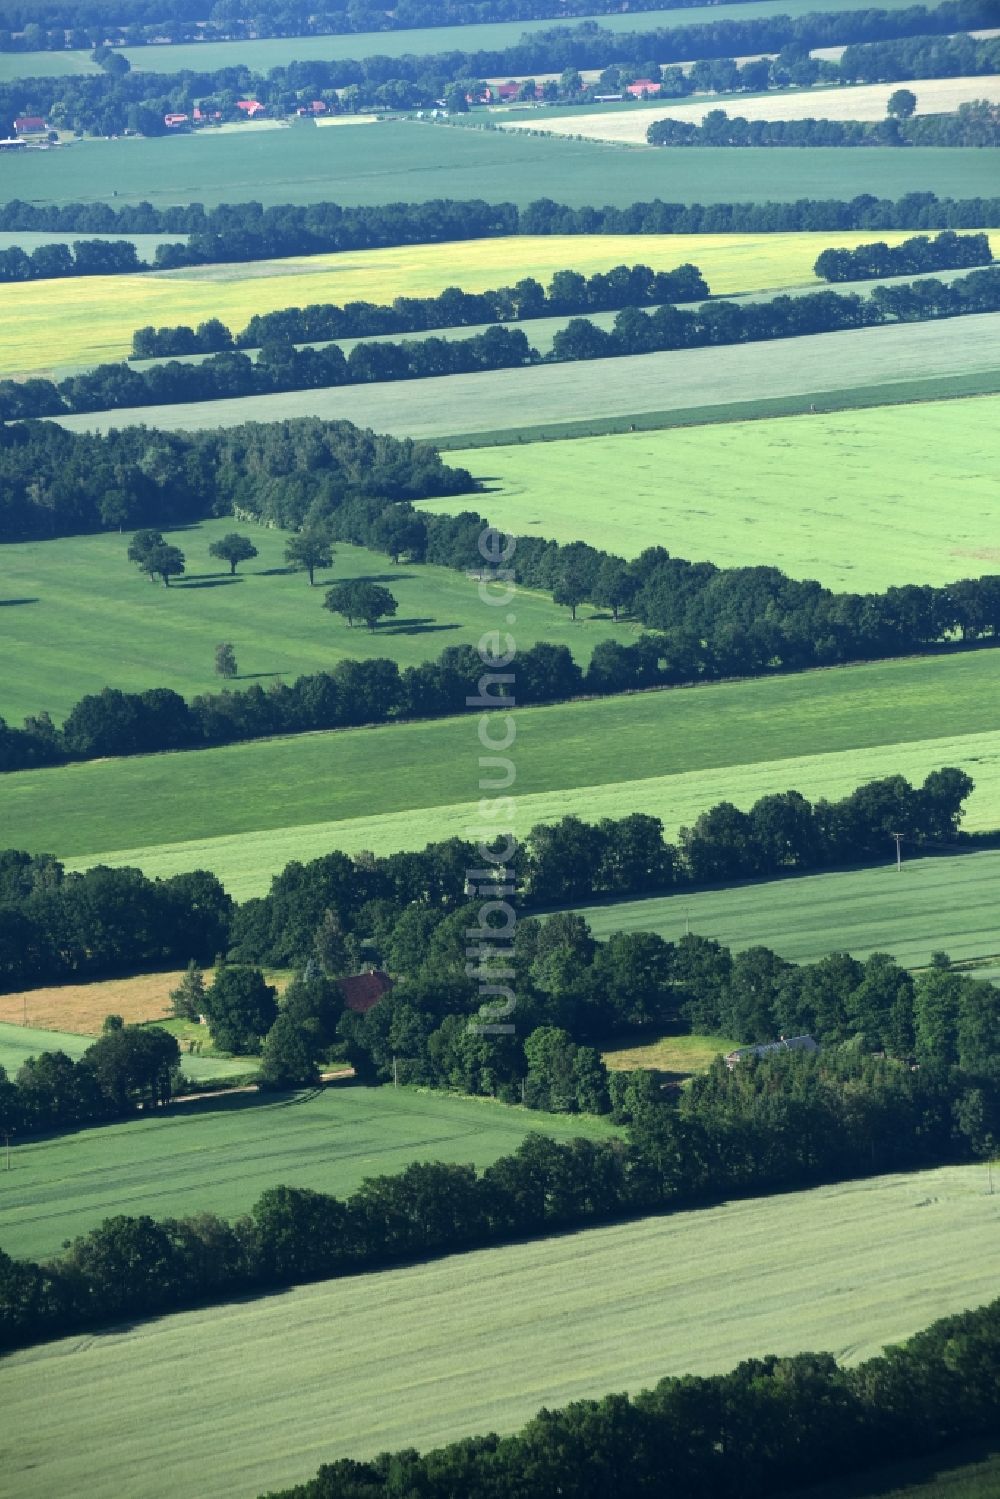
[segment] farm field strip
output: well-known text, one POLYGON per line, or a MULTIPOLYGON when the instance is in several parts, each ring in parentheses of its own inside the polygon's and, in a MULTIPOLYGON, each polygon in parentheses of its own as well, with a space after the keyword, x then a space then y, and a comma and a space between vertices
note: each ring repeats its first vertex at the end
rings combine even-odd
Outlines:
MULTIPOLYGON (((641 433, 451 451, 448 460, 468 469, 491 491, 477 503, 487 517, 511 533, 608 546, 607 496, 616 493, 612 549, 631 559, 650 546, 667 544, 674 555, 724 566, 776 566, 794 577, 815 578, 834 590, 873 591, 908 583, 942 584, 1000 569, 1000 550, 995 539, 995 433, 1000 423, 1000 395, 830 414, 787 417, 641 433)), ((467 496, 422 502, 420 509, 453 514, 468 508, 467 496)))
MULTIPOLYGON (((1000 872, 1000 852, 992 850, 953 856, 904 859, 901 874, 896 871, 892 843, 887 843, 886 865, 875 868, 804 875, 785 879, 578 908, 597 936, 604 939, 613 931, 651 931, 675 942, 689 929, 735 949, 764 945, 795 962, 815 962, 835 948, 862 958, 874 951, 890 953, 906 966, 926 966, 935 950, 947 951, 956 962, 1000 953, 996 895, 1000 872)), ((994 969, 975 970, 972 977, 994 977, 994 969)))
MULTIPOLYGON (((85 693, 98 693, 106 686, 133 691, 166 686, 188 697, 224 686, 214 670, 214 643, 233 642, 241 676, 228 686, 245 689, 331 668, 338 660, 390 657, 404 667, 435 657, 447 647, 476 644, 493 622, 492 611, 480 602, 476 584, 460 571, 429 565, 394 567, 388 557, 343 543, 336 546, 333 567, 317 573, 317 586, 310 589, 303 573, 287 574, 284 559, 287 532, 227 517, 168 534, 186 555, 187 574, 168 589, 153 586, 126 558, 127 538, 117 532, 4 545, 0 597, 0 648, 5 662, 0 693, 0 714, 12 722, 44 709, 60 720, 85 693), (399 603, 398 614, 372 634, 323 608, 326 585, 359 576, 385 583, 399 603), (260 554, 230 578, 228 564, 209 556, 209 543, 234 530, 250 538, 260 554)), ((518 643, 525 647, 540 640, 567 645, 584 665, 600 639, 621 638, 624 629, 598 610, 581 611, 576 623, 541 592, 517 591, 518 643)), ((469 495, 466 508, 477 508, 481 495, 469 495)))
POLYGON ((972 148, 754 149, 709 148, 683 152, 635 151, 601 143, 494 130, 461 129, 406 121, 332 129, 237 130, 166 138, 80 141, 60 150, 4 159, 3 196, 42 202, 96 201, 121 204, 149 201, 159 208, 194 200, 210 205, 255 200, 265 204, 327 202, 366 205, 445 198, 513 202, 523 207, 558 188, 558 200, 574 206, 611 202, 621 206, 658 197, 675 202, 791 201, 803 197, 848 199, 862 192, 895 199, 912 190, 964 198, 996 196, 996 171, 991 152, 972 148))
POLYGON ((85 364, 127 357, 134 329, 147 325, 194 324, 216 316, 237 332, 256 314, 314 303, 360 300, 386 304, 399 296, 434 295, 455 284, 472 293, 532 276, 546 283, 555 271, 569 267, 587 275, 619 264, 640 262, 663 271, 690 260, 698 264, 714 294, 765 291, 792 283, 823 285, 813 274, 814 261, 823 248, 852 248, 881 239, 899 244, 907 234, 851 231, 840 235, 815 232, 783 234, 518 236, 185 268, 181 270, 0 284, 0 366, 6 375, 34 373, 65 363, 85 364))
POLYGON ((731 116, 737 115, 749 120, 783 121, 810 118, 849 121, 877 121, 885 118, 888 99, 897 88, 907 88, 917 96, 916 115, 952 112, 962 104, 981 99, 1000 100, 1000 75, 981 75, 970 77, 908 80, 899 82, 810 89, 795 93, 775 92, 746 98, 713 96, 699 102, 659 105, 652 109, 580 117, 575 112, 551 117, 546 113, 534 113, 528 119, 499 121, 503 130, 540 130, 553 135, 569 135, 619 144, 646 146, 646 129, 657 119, 671 119, 699 124, 711 110, 722 108, 731 116))
POLYGON ((1 1245, 7 1253, 32 1257, 55 1253, 63 1241, 91 1229, 114 1212, 170 1217, 210 1210, 230 1219, 248 1211, 263 1190, 279 1184, 347 1195, 367 1177, 397 1172, 413 1161, 435 1160, 487 1166, 500 1155, 513 1152, 528 1133, 538 1131, 565 1140, 583 1136, 600 1140, 616 1133, 608 1122, 585 1116, 543 1115, 497 1102, 415 1090, 332 1085, 317 1093, 280 1095, 270 1103, 248 1095, 184 1106, 165 1114, 14 1145, 13 1170, 0 1181, 1 1245))
MULTIPOLYGON (((845 796, 860 782, 899 773, 916 782, 944 764, 967 768, 977 783, 964 824, 966 831, 991 831, 1000 826, 1000 736, 995 732, 737 764, 733 766, 595 784, 559 785, 548 791, 516 796, 513 813, 491 825, 490 833, 509 829, 524 836, 534 825, 574 814, 588 821, 640 812, 661 818, 669 838, 723 799, 747 809, 758 797, 794 788, 811 798, 845 796)), ((166 877, 198 867, 213 870, 236 899, 265 894, 271 878, 293 860, 308 860, 338 849, 355 854, 367 849, 382 855, 402 849, 420 849, 428 843, 454 837, 475 837, 483 830, 476 800, 357 817, 173 841, 67 857, 67 866, 73 870, 97 863, 142 868, 148 875, 166 877)), ((62 856, 57 832, 50 835, 44 847, 62 856)), ((28 841, 40 848, 46 837, 29 829, 28 841)))
MULTIPOLYGON (((62 1051, 75 1060, 82 1056, 97 1037, 47 1030, 0 1021, 0 1064, 12 1078, 24 1061, 45 1051, 62 1051)), ((193 1082, 242 1076, 255 1069, 256 1060, 183 1054, 182 1071, 193 1082)), ((5 1217, 0 1237, 5 1241, 8 1236, 8 1221, 5 1217)), ((7 1202, 0 1192, 0 1209, 6 1214, 7 1202)), ((47 1247, 50 1252, 61 1242, 50 1243, 47 1247)))
MULTIPOLYGON (((905 744, 940 763, 959 763, 953 756, 987 753, 977 779, 1000 748, 994 693, 1000 652, 988 649, 946 657, 920 657, 780 676, 517 709, 517 798, 577 798, 578 787, 604 799, 604 812, 629 782, 648 782, 712 770, 754 776, 754 763, 769 762, 787 790, 803 758, 873 751, 884 764, 905 744)), ((0 777, 0 817, 6 844, 70 857, 254 832, 302 837, 303 826, 355 822, 357 832, 382 816, 453 807, 459 816, 478 793, 476 719, 469 716, 288 736, 195 751, 104 760, 6 774, 0 777)), ((985 797, 980 797, 980 828, 989 825, 985 797)))
POLYGON ((0 1368, 0 1398, 18 1442, 9 1444, 4 1468, 20 1499, 48 1499, 54 1491, 151 1499, 209 1490, 218 1499, 305 1480, 324 1461, 410 1446, 426 1449, 471 1433, 514 1429, 540 1408, 622 1389, 636 1392, 668 1374, 721 1372, 746 1356, 828 1349, 847 1362, 858 1362, 944 1315, 980 1304, 994 1295, 1000 1263, 1000 1205, 988 1194, 984 1166, 928 1171, 829 1187, 461 1255, 419 1266, 297 1288, 276 1296, 203 1309, 7 1356, 0 1368))
POLYGON ((893 386, 926 377, 995 372, 1000 313, 973 315, 927 323, 908 323, 767 342, 675 351, 510 370, 166 406, 128 408, 58 418, 69 430, 109 430, 139 423, 163 430, 204 430, 251 421, 277 421, 302 416, 349 420, 388 434, 426 439, 497 431, 498 418, 510 432, 540 424, 686 410, 767 396, 802 395, 882 384, 890 394, 893 386))

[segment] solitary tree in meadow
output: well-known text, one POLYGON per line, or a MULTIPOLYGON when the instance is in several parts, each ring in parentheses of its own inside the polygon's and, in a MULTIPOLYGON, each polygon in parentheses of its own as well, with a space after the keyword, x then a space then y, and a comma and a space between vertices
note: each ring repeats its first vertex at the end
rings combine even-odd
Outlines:
POLYGON ((357 594, 358 586, 356 582, 347 581, 336 585, 327 590, 324 603, 325 608, 347 619, 348 624, 352 629, 354 620, 360 617, 360 611, 357 605, 357 594))
POLYGON ((894 91, 887 102, 887 115, 892 118, 899 119, 910 119, 915 112, 917 101, 916 95, 910 90, 906 88, 901 88, 894 91))
POLYGON ((134 563, 143 571, 147 571, 151 582, 155 582, 155 575, 144 566, 150 554, 157 548, 165 545, 163 536, 159 531, 151 529, 142 529, 136 532, 129 544, 127 551, 128 560, 134 563))
POLYGON ((384 618, 394 616, 398 607, 397 601, 389 590, 379 585, 364 583, 359 585, 356 597, 356 605, 358 613, 368 626, 370 631, 374 632, 379 622, 384 618))
POLYGON ((183 553, 177 546, 161 543, 150 550, 140 564, 141 570, 147 573, 151 579, 160 578, 165 587, 169 587, 170 577, 183 575, 185 568, 185 561, 183 553))
POLYGON ((221 642, 215 648, 215 672, 226 679, 236 678, 238 669, 234 646, 229 642, 221 642))
POLYGON ((258 556, 258 550, 248 538, 238 533, 228 533, 220 539, 211 543, 209 550, 210 555, 229 563, 231 576, 235 574, 239 562, 251 560, 258 556))
POLYGON ((587 597, 587 589, 581 574, 571 566, 566 566, 553 591, 553 599, 556 604, 569 607, 571 611, 571 617, 575 621, 577 608, 587 597))
POLYGON ((170 997, 173 1013, 180 1018, 197 1021, 205 1010, 205 996, 206 990, 202 970, 195 960, 191 960, 179 986, 170 993, 170 997))
POLYGON ((325 532, 317 528, 306 528, 290 538, 285 549, 285 559, 294 569, 307 572, 310 587, 314 585, 314 577, 316 569, 329 567, 333 560, 333 548, 325 532))

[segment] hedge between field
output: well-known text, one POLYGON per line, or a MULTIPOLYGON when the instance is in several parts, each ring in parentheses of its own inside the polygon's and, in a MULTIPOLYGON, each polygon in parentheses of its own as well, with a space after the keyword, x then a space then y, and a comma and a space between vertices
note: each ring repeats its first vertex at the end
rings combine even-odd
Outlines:
POLYGON ((956 113, 876 121, 846 121, 823 118, 781 121, 763 120, 728 115, 724 109, 710 110, 701 123, 668 119, 654 121, 646 131, 648 144, 673 147, 761 147, 796 148, 837 147, 932 147, 971 148, 1000 146, 1000 116, 989 101, 977 101, 961 105, 956 113))

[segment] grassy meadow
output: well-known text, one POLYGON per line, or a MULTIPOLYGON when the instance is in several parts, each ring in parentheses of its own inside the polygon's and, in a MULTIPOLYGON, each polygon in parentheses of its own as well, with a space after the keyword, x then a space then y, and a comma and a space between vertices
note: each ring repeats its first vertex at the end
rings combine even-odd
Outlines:
MULTIPOLYGON (((977 780, 966 826, 971 830, 1000 826, 1000 746, 994 709, 998 653, 986 650, 948 658, 916 658, 787 676, 517 710, 517 792, 510 816, 518 832, 573 812, 592 819, 640 810, 662 817, 670 833, 724 797, 744 806, 761 794, 796 787, 808 796, 844 794, 864 779, 900 772, 916 778, 943 764, 964 765, 977 780)), ((390 852, 478 828, 478 749, 474 718, 451 719, 272 739, 202 751, 91 762, 0 777, 0 813, 9 845, 91 862, 137 863, 158 874, 201 866, 215 869, 238 895, 258 893, 289 859, 313 857, 333 847, 390 852)))
POLYGON ((653 1069, 678 1081, 707 1070, 717 1057, 734 1049, 739 1043, 734 1040, 716 1036, 690 1034, 668 1036, 652 1041, 644 1041, 628 1045, 617 1044, 613 1049, 602 1051, 603 1060, 610 1071, 630 1071, 636 1069, 653 1069))
POLYGON ((841 406, 856 389, 866 405, 891 400, 894 389, 911 399, 915 383, 925 394, 940 396, 949 380, 995 390, 997 337, 1000 332, 1000 314, 980 314, 927 323, 909 323, 790 339, 470 374, 184 404, 130 408, 59 418, 69 430, 109 430, 139 423, 163 430, 211 429, 251 420, 271 421, 309 415, 327 419, 346 419, 390 434, 425 439, 460 439, 453 446, 466 446, 479 433, 518 441, 542 427, 603 425, 615 419, 664 425, 684 414, 694 423, 711 409, 787 397, 804 404, 830 391, 841 406))
POLYGON ((780 234, 521 236, 196 267, 175 271, 61 279, 0 285, 0 364, 7 373, 29 374, 64 364, 79 365, 126 357, 134 329, 144 325, 192 324, 217 316, 236 332, 255 314, 311 303, 363 300, 386 304, 399 296, 434 295, 455 284, 470 292, 509 284, 526 275, 547 282, 556 270, 570 267, 587 275, 619 264, 641 262, 665 271, 689 260, 699 265, 714 295, 763 291, 795 284, 822 285, 812 272, 816 257, 825 247, 850 248, 879 239, 898 244, 905 233, 851 232, 837 235, 813 232, 780 234))
MULTIPOLYGON (((0 1064, 12 1079, 24 1061, 43 1052, 62 1051, 75 1060, 83 1054, 96 1038, 71 1032, 62 1032, 0 1021, 0 1064)), ((257 1071, 257 1058, 247 1059, 212 1055, 185 1055, 182 1060, 182 1072, 194 1083, 249 1077, 257 1071)), ((79 1138, 71 1134, 60 1138, 65 1140, 79 1138)), ((6 1219, 2 1233, 6 1237, 7 1225, 6 1219)))
POLYGON ((267 204, 335 201, 349 206, 421 201, 439 197, 515 202, 523 206, 546 195, 575 206, 611 203, 621 206, 655 197, 677 202, 790 201, 803 197, 848 199, 863 191, 894 199, 909 191, 933 190, 940 196, 994 196, 997 176, 990 152, 971 148, 869 148, 848 152, 836 149, 706 148, 695 152, 637 151, 603 143, 409 121, 332 128, 240 129, 149 139, 83 140, 61 150, 5 158, 0 196, 45 202, 105 201, 150 202, 159 207, 195 200, 209 205, 255 200, 267 204))
MULTIPOLYGON (((407 667, 437 656, 447 647, 477 643, 484 631, 495 627, 495 610, 480 602, 477 584, 456 570, 432 566, 393 566, 388 557, 345 544, 336 545, 333 568, 317 573, 317 585, 310 589, 305 573, 287 573, 283 559, 287 533, 226 517, 168 535, 185 552, 187 574, 167 588, 152 584, 126 558, 128 537, 113 532, 4 546, 0 598, 0 649, 6 661, 0 684, 0 714, 12 722, 44 708, 60 721, 79 698, 109 685, 128 691, 167 686, 187 696, 221 690, 224 684, 214 671, 215 644, 226 639, 234 644, 241 676, 232 686, 264 685, 332 667, 338 660, 389 657, 407 667), (398 614, 372 633, 323 608, 326 584, 359 576, 384 583, 398 600, 398 614), (233 530, 250 537, 260 554, 230 577, 229 565, 209 556, 210 542, 233 530)), ((599 610, 580 610, 577 622, 542 593, 519 589, 515 602, 521 646, 540 640, 567 644, 584 665, 598 641, 624 632, 599 610)), ((481 496, 469 495, 465 509, 476 509, 481 496)))
POLYGON ((281 1094, 266 1102, 254 1095, 239 1095, 176 1108, 167 1113, 15 1145, 10 1174, 0 1173, 1 1244, 6 1253, 34 1257, 57 1252, 63 1241, 84 1233, 115 1212, 163 1217, 211 1210, 231 1219, 248 1210, 263 1190, 279 1184, 345 1194, 355 1190, 366 1177, 397 1172, 416 1159, 474 1163, 480 1169, 513 1150, 533 1130, 567 1140, 583 1135, 600 1140, 614 1133, 612 1125, 596 1118, 545 1115, 495 1102, 404 1088, 371 1088, 333 1084, 317 1092, 281 1094))
MULTIPOLYGON (((633 558, 647 547, 666 544, 675 555, 725 566, 768 565, 838 590, 875 591, 906 583, 944 584, 961 577, 996 571, 1000 563, 995 527, 994 433, 1000 421, 1000 396, 982 398, 670 430, 452 452, 449 460, 467 468, 493 492, 479 507, 508 531, 566 542, 583 540, 633 558), (608 536, 608 494, 615 493, 613 539, 608 536)), ((466 506, 459 498, 428 502, 424 509, 454 513, 466 506)))
MULTIPOLYGON (((834 950, 845 950, 862 959, 874 951, 890 953, 908 967, 926 966, 935 950, 946 950, 956 962, 1000 954, 1000 932, 996 912, 997 883, 1000 878, 1000 852, 993 850, 946 857, 907 858, 904 850, 903 870, 897 874, 893 844, 887 841, 885 864, 881 867, 798 876, 782 880, 744 883, 718 889, 597 905, 580 910, 599 938, 616 931, 652 931, 676 942, 688 929, 736 949, 765 945, 791 961, 812 963, 834 950)), ((975 970, 974 977, 994 977, 994 969, 975 970)))
POLYGON ((224 1499, 307 1479, 322 1462, 408 1446, 424 1449, 477 1432, 515 1430, 541 1406, 650 1386, 666 1374, 722 1372, 746 1356, 824 1349, 857 1363, 941 1316, 983 1303, 995 1294, 1000 1262, 1000 1199, 987 1195, 986 1167, 942 1169, 833 1186, 446 1258, 429 1264, 292 1289, 280 1295, 210 1307, 11 1354, 0 1367, 0 1399, 18 1443, 6 1455, 6 1479, 20 1499, 49 1499, 54 1492, 85 1493, 89 1499, 159 1499, 196 1491, 224 1499))

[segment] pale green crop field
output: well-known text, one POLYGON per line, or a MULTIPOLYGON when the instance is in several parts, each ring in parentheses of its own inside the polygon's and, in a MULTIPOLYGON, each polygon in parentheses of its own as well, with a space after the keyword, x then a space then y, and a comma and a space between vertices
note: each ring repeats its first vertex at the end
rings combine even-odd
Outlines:
POLYGON ((587 275, 624 263, 642 263, 663 271, 688 261, 697 263, 714 294, 763 291, 793 284, 821 284, 812 272, 816 257, 825 247, 848 248, 881 239, 898 244, 905 233, 852 232, 841 234, 814 232, 775 234, 525 236, 418 245, 114 276, 76 277, 0 285, 0 365, 7 374, 31 374, 64 364, 84 364, 126 357, 134 328, 147 325, 195 324, 215 316, 237 331, 256 314, 313 303, 365 300, 385 304, 400 296, 434 295, 455 284, 470 292, 506 285, 528 275, 547 283, 555 271, 569 267, 587 275))
MULTIPOLYGON (((720 889, 598 905, 579 910, 599 938, 616 931, 653 931, 674 942, 688 930, 736 949, 764 945, 793 962, 815 962, 833 950, 848 951, 862 959, 873 951, 888 952, 908 967, 926 966, 935 950, 947 951, 954 961, 1000 955, 1000 921, 997 916, 997 891, 1000 884, 1000 852, 991 850, 950 857, 910 858, 905 850, 901 873, 896 870, 894 844, 888 840, 884 867, 808 875, 783 880, 741 884, 720 889)), ((974 977, 994 978, 1000 969, 975 969, 974 977)))
MULTIPOLYGON (((513 534, 541 536, 563 542, 582 540, 632 558, 649 546, 666 546, 674 555, 724 566, 777 566, 795 578, 815 578, 832 589, 868 592, 906 583, 940 584, 997 570, 1000 560, 996 497, 997 430, 1000 425, 1000 396, 863 410, 453 452, 448 456, 487 484, 493 495, 479 503, 489 519, 513 534)), ((464 507, 459 499, 429 501, 425 508, 451 514, 464 507)))
POLYGON ((856 1363, 945 1315, 981 1304, 995 1296, 1000 1265, 1000 1197, 987 1195, 986 1167, 978 1165, 873 1179, 465 1254, 410 1268, 293 1289, 281 1295, 208 1308, 9 1355, 0 1366, 0 1400, 16 1442, 6 1442, 5 1481, 19 1499, 49 1499, 53 1493, 85 1494, 88 1499, 162 1499, 199 1492, 234 1499, 308 1478, 322 1462, 408 1446, 426 1449, 476 1432, 516 1430, 541 1406, 649 1387, 666 1374, 722 1372, 747 1356, 825 1349, 856 1363))
POLYGON ((482 1170, 499 1156, 513 1152, 529 1132, 537 1131, 565 1140, 583 1136, 600 1140, 616 1133, 608 1122, 594 1118, 542 1114, 496 1102, 405 1088, 330 1085, 318 1093, 285 1094, 266 1100, 250 1094, 178 1107, 165 1114, 14 1144, 11 1173, 0 1172, 0 1244, 8 1254, 35 1258, 56 1253, 64 1241, 91 1229, 115 1213, 173 1216, 210 1211, 232 1218, 248 1211, 262 1191, 279 1184, 347 1195, 367 1177, 396 1172, 417 1159, 472 1163, 482 1170))
MULTIPOLYGON (((394 564, 385 556, 345 544, 336 545, 333 567, 317 573, 316 586, 310 588, 305 573, 287 573, 283 556, 288 533, 227 517, 169 534, 186 556, 187 574, 168 588, 151 584, 126 558, 128 537, 115 532, 3 546, 0 586, 0 714, 13 723, 44 708, 60 721, 79 698, 109 686, 131 691, 166 686, 186 696, 220 691, 225 684, 214 672, 214 645, 222 640, 234 643, 241 676, 229 686, 239 689, 329 669, 340 659, 391 658, 404 668, 438 656, 447 646, 476 645, 483 633, 496 627, 495 609, 479 600, 477 584, 459 571, 435 566, 394 564), (398 614, 371 633, 361 624, 353 628, 323 607, 326 587, 332 582, 363 577, 384 582, 398 602, 398 614), (233 530, 250 538, 260 554, 230 577, 229 565, 208 555, 210 542, 233 530)), ((623 630, 596 610, 579 611, 577 622, 542 593, 519 589, 513 607, 517 611, 519 639, 524 646, 539 640, 568 645, 584 666, 597 642, 623 630)), ((464 508, 477 510, 482 496, 472 494, 464 508)))
MULTIPOLYGON (((660 816, 671 833, 724 797, 745 806, 761 794, 796 787, 809 796, 844 794, 864 779, 900 772, 914 778, 944 764, 965 766, 977 781, 965 825, 971 830, 1000 827, 1000 746, 995 701, 999 655, 988 650, 947 658, 918 658, 788 676, 516 710, 514 799, 488 808, 497 828, 511 823, 524 835, 535 823, 575 812, 590 820, 640 810, 660 816)), ((5 843, 87 862, 137 863, 157 874, 201 866, 215 869, 238 895, 258 893, 291 858, 309 858, 336 847, 386 852, 480 829, 477 721, 470 717, 281 738, 194 752, 85 763, 0 777, 0 809, 5 843)))
MULTIPOLYGON (((47 1051, 62 1051, 76 1061, 93 1043, 96 1037, 41 1029, 4 1022, 0 1025, 0 1064, 12 1078, 28 1058, 47 1051)), ((198 1056, 184 1054, 182 1061, 183 1073, 194 1082, 240 1076, 254 1070, 257 1064, 256 1059, 237 1059, 219 1056, 198 1056)), ((7 1226, 6 1218, 0 1236, 6 1238, 7 1226)), ((70 1134, 64 1140, 82 1138, 70 1134)))

